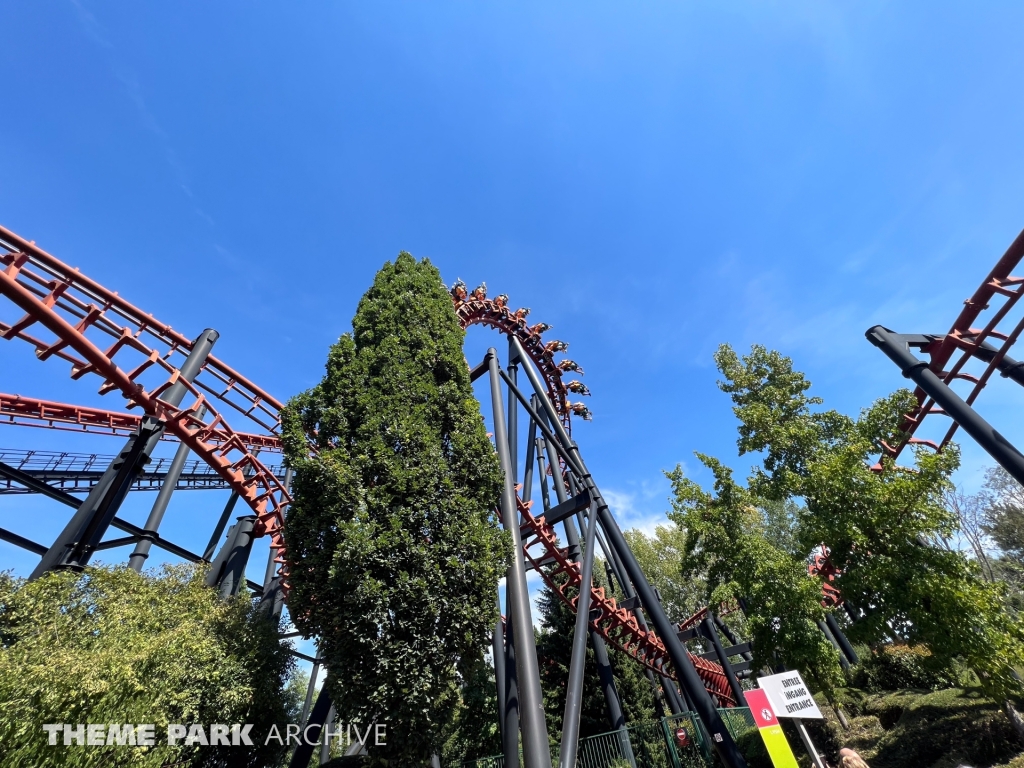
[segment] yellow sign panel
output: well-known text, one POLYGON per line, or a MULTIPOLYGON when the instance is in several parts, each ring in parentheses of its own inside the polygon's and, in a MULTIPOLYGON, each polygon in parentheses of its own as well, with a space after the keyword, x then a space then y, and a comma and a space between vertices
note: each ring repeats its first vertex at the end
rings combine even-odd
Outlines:
POLYGON ((759 689, 744 692, 745 697, 772 762, 775 768, 798 768, 798 764, 768 699, 764 691, 759 689))
POLYGON ((775 768, 798 768, 798 764, 780 725, 776 725, 766 728, 760 728, 759 731, 775 768))

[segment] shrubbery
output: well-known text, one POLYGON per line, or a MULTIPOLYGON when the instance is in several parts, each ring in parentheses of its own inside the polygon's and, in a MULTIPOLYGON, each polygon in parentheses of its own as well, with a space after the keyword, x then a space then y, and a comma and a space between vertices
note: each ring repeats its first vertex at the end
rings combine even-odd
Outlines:
POLYGON ((276 624, 265 619, 247 597, 224 602, 204 584, 203 571, 190 567, 166 567, 161 574, 138 574, 127 568, 89 567, 84 573, 56 572, 29 583, 0 573, 0 743, 3 747, 0 764, 6 768, 37 766, 195 766, 272 766, 283 751, 275 741, 262 746, 271 725, 287 721, 282 690, 293 661, 280 642, 276 624), (44 723, 156 725, 154 747, 106 746, 100 747, 48 746, 44 723), (253 747, 173 747, 166 745, 167 724, 252 724, 253 747))
POLYGON ((955 663, 951 665, 944 664, 922 645, 886 645, 871 652, 853 672, 852 681, 854 687, 873 692, 913 689, 937 690, 959 686, 966 682, 967 671, 955 663))

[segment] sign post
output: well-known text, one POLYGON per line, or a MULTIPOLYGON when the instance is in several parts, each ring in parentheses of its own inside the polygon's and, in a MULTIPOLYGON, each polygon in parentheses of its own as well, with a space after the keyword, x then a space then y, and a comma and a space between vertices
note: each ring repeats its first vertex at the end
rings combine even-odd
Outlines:
POLYGON ((745 691, 744 695, 748 706, 753 716, 774 768, 798 768, 798 764, 779 722, 764 690, 755 689, 745 691))
POLYGON ((824 719, 808 688, 797 671, 790 671, 757 679, 759 688, 764 691, 777 716, 793 718, 800 737, 817 768, 827 768, 801 721, 805 719, 824 719))

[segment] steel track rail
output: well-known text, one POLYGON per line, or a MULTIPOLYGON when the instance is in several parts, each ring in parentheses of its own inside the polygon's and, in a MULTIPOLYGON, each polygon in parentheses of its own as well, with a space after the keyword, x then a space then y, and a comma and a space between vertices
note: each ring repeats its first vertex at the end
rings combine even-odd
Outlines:
MULTIPOLYGON (((505 296, 489 299, 481 288, 469 292, 458 282, 451 292, 457 316, 463 330, 476 324, 489 327, 517 340, 541 375, 550 399, 567 431, 571 428, 571 416, 575 413, 590 414, 583 406, 569 402, 570 388, 587 393, 578 382, 564 383, 563 374, 568 371, 583 372, 573 361, 555 362, 554 355, 567 347, 563 342, 543 342, 542 335, 549 327, 542 323, 530 326, 524 321, 529 310, 510 310, 505 296)), ((602 587, 592 587, 590 609, 593 616, 590 626, 614 646, 657 674, 675 677, 666 648, 655 632, 641 627, 632 612, 619 606, 614 597, 608 597, 602 587)), ((558 539, 553 527, 545 522, 544 516, 534 517, 529 509, 533 502, 525 503, 516 497, 523 526, 523 550, 525 556, 547 585, 575 614, 577 597, 569 597, 568 590, 578 594, 582 581, 581 564, 570 557, 568 551, 558 546, 558 539), (568 581, 559 585, 554 577, 563 573, 568 581), (542 547, 542 553, 532 553, 531 548, 542 547)), ((720 665, 689 653, 690 658, 706 687, 727 706, 737 706, 728 681, 720 665)))
POLYGON ((282 482, 258 459, 214 405, 214 401, 230 405, 270 432, 277 431, 279 403, 212 357, 203 370, 225 385, 220 392, 208 383, 190 383, 180 378, 173 358, 192 347, 189 340, 123 300, 6 229, 0 228, 0 268, 0 294, 25 313, 11 324, 0 322, 0 338, 25 340, 35 348, 36 357, 43 361, 52 357, 71 363, 71 377, 76 380, 90 374, 101 378, 100 393, 118 391, 134 406, 163 423, 164 428, 216 471, 256 515, 255 536, 269 535, 276 550, 283 582, 287 585, 286 549, 283 534, 283 510, 291 499, 282 482), (185 406, 175 406, 160 398, 162 393, 177 381, 186 388, 185 406), (115 342, 103 350, 86 334, 99 329, 115 342), (130 371, 120 367, 115 357, 133 351, 137 364, 130 371), (143 384, 143 374, 152 369, 164 372, 150 388, 143 384), (141 339, 163 341, 165 347, 149 346, 141 339), (29 335, 43 329, 54 338, 50 339, 29 335), (231 397, 241 392, 248 407, 231 397))
MULTIPOLYGON (((129 436, 138 428, 142 420, 140 415, 15 395, 0 393, 0 424, 54 429, 63 431, 82 432, 111 436, 129 436)), ((250 449, 278 452, 282 450, 280 438, 273 436, 236 432, 236 436, 250 449)), ((165 432, 161 440, 175 442, 177 438, 165 432)))
MULTIPOLYGON (((923 350, 929 359, 929 367, 947 386, 958 380, 970 382, 971 388, 965 399, 969 406, 974 403, 1024 329, 1024 318, 1005 331, 998 329, 1024 294, 1024 277, 1012 275, 1024 256, 1024 230, 1008 248, 964 306, 946 334, 936 336, 934 341, 923 350), (963 368, 973 360, 984 362, 982 375, 967 374, 963 368), (982 354, 991 341, 994 354, 982 354), (974 327, 984 315, 982 327, 974 327)), ((908 445, 921 444, 939 451, 952 439, 959 425, 954 421, 939 442, 916 438, 915 434, 928 415, 946 415, 920 387, 914 391, 918 406, 905 416, 903 427, 904 437, 896 446, 885 446, 885 455, 897 458, 908 445)))

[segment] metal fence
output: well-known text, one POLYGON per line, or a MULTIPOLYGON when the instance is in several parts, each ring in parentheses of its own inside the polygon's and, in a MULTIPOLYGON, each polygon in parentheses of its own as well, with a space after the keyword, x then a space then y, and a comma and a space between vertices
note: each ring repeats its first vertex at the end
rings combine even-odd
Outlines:
MULTIPOLYGON (((628 726, 624 729, 582 738, 579 742, 576 768, 712 768, 716 765, 704 728, 694 712, 628 726)), ((728 731, 736 741, 757 728, 749 708, 738 708, 719 709, 728 731)), ((503 755, 470 761, 448 763, 445 768, 505 768, 503 755)), ((551 748, 552 766, 558 766, 559 746, 555 743, 551 748)))

